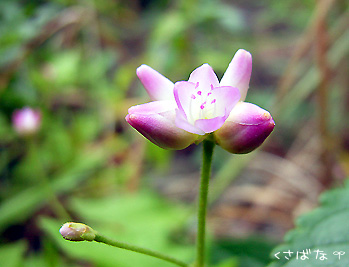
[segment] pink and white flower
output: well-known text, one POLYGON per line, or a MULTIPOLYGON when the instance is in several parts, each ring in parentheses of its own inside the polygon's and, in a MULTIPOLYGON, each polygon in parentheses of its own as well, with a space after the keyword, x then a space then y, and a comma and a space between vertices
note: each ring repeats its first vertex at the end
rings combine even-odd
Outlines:
POLYGON ((41 115, 40 111, 31 109, 32 108, 26 107, 25 108, 18 110, 15 111, 12 116, 12 120, 13 126, 16 132, 21 135, 29 135, 34 133, 38 131, 40 127, 41 123, 41 115))
POLYGON ((208 64, 204 64, 192 72, 188 81, 181 81, 174 84, 155 70, 146 65, 141 65, 137 70, 137 74, 153 102, 135 106, 130 108, 126 117, 128 123, 143 135, 155 144, 161 147, 171 149, 182 149, 193 143, 203 140, 207 134, 213 133, 215 141, 223 148, 232 153, 248 153, 260 145, 272 131, 275 125, 270 113, 253 104, 244 102, 248 90, 252 67, 252 58, 250 53, 241 49, 235 54, 220 82, 213 70, 208 64))

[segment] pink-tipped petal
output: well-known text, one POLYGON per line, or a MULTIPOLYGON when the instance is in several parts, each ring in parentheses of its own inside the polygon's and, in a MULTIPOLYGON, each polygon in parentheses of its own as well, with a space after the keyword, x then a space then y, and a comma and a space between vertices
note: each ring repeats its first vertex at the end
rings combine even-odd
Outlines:
POLYGON ((193 143, 197 139, 197 135, 195 135, 177 127, 175 124, 175 110, 171 110, 164 113, 157 114, 157 113, 149 114, 133 113, 126 115, 126 120, 128 123, 145 137, 155 144, 163 148, 168 149, 177 149, 175 150, 183 149, 193 143))
POLYGON ((227 121, 229 121, 241 124, 248 125, 258 125, 265 122, 267 120, 271 119, 271 116, 269 112, 265 110, 254 104, 246 102, 238 102, 232 111, 227 119, 227 121))
POLYGON ((152 114, 161 113, 169 111, 174 110, 177 106, 175 101, 169 101, 166 100, 162 101, 154 101, 143 104, 132 106, 128 111, 129 114, 133 114, 137 113, 144 114, 152 114))
POLYGON ((240 101, 245 101, 249 85, 252 69, 252 57, 250 53, 245 50, 241 49, 237 51, 229 65, 220 82, 220 86, 230 86, 238 88, 240 91, 241 96, 240 101))
POLYGON ((143 64, 139 67, 138 67, 136 72, 138 77, 142 83, 151 99, 154 100, 168 100, 173 99, 173 90, 174 84, 168 79, 155 70, 148 66, 143 64))
POLYGON ((219 86, 219 82, 217 77, 211 66, 207 64, 203 64, 203 65, 194 70, 191 74, 188 81, 195 84, 199 83, 200 88, 206 93, 210 91, 211 87, 211 84, 214 88, 219 86))
POLYGON ((274 129, 275 124, 269 112, 251 103, 239 102, 234 108, 221 128, 214 132, 214 135, 217 143, 224 149, 232 153, 240 154, 249 153, 261 145, 274 129))

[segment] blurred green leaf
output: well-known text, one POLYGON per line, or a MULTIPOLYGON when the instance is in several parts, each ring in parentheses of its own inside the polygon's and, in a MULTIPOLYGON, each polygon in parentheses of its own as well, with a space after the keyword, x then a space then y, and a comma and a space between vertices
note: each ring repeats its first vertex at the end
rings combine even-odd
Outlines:
MULTIPOLYGON (((185 218, 188 212, 183 207, 167 202, 150 192, 140 192, 136 195, 121 195, 114 197, 99 199, 92 199, 76 198, 71 201, 70 208, 80 215, 81 220, 103 234, 118 240, 139 245, 163 252, 182 259, 191 260, 194 253, 194 249, 192 245, 186 245, 172 242, 169 237, 172 230, 181 223, 181 218, 185 218)), ((116 266, 120 267, 137 266, 171 266, 173 265, 151 257, 107 246, 102 244, 83 242, 68 242, 61 237, 58 231, 62 222, 58 222, 44 217, 41 222, 41 226, 53 239, 66 254, 76 259, 92 261, 97 266, 116 266)))
POLYGON ((24 241, 18 241, 18 242, 10 244, 0 246, 0 260, 1 266, 8 267, 17 267, 22 266, 24 256, 27 249, 27 243, 24 241))
POLYGON ((152 168, 157 168, 161 170, 167 170, 171 162, 171 159, 173 155, 173 151, 163 149, 147 141, 145 154, 147 155, 147 160, 152 164, 152 168))
MULTIPOLYGON (((0 232, 6 228, 9 224, 20 222, 28 218, 36 209, 44 204, 47 199, 47 191, 45 185, 38 185, 25 189, 17 194, 4 200, 1 204, 0 209, 0 232)), ((52 179, 51 186, 52 190, 57 193, 65 192, 74 189, 82 181, 86 178, 88 173, 94 170, 96 167, 101 165, 105 160, 106 155, 103 152, 102 154, 95 152, 96 153, 85 154, 77 159, 75 162, 71 162, 71 165, 63 172, 52 179)))
POLYGON ((349 216, 349 180, 346 180, 344 187, 331 190, 323 194, 320 199, 320 207, 307 214, 300 217, 296 222, 296 228, 288 233, 285 238, 285 244, 276 247, 271 254, 274 261, 268 267, 276 267, 283 266, 292 267, 308 267, 323 266, 340 267, 349 265, 349 257, 343 255, 339 260, 338 256, 332 253, 342 251, 347 254, 349 250, 349 230, 348 226, 349 216), (297 251, 306 251, 308 248, 312 253, 308 255, 309 259, 303 260, 296 258, 297 251), (315 250, 319 250, 326 254, 327 260, 320 260, 321 253, 319 253, 317 260, 315 250), (293 253, 290 260, 285 259, 283 252, 292 251, 293 253), (279 260, 273 256, 280 251, 279 260))
POLYGON ((238 259, 234 258, 229 258, 231 259, 227 259, 220 262, 219 264, 213 266, 216 267, 236 267, 240 266, 238 264, 238 259))
POLYGON ((235 266, 244 267, 250 267, 248 266, 261 267, 265 266, 269 261, 269 256, 272 249, 276 244, 266 239, 255 237, 251 237, 246 239, 233 239, 221 240, 214 242, 211 254, 212 262, 216 263, 233 257, 237 265, 235 266))

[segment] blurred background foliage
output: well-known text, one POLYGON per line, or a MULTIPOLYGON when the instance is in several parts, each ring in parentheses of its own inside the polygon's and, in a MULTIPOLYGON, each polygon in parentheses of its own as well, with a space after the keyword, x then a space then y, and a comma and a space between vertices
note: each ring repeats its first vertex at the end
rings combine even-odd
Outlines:
POLYGON ((220 79, 237 49, 243 48, 251 52, 254 60, 252 77, 247 100, 269 110, 275 119, 276 128, 262 148, 248 155, 231 155, 217 147, 214 160, 209 212, 210 266, 264 266, 270 261, 269 254, 274 246, 280 243, 285 232, 293 227, 294 218, 316 206, 319 193, 340 183, 349 172, 348 99, 348 3, 344 0, 296 0, 230 1, 188 0, 167 1, 79 0, 24 1, 2 0, 0 4, 0 239, 0 263, 5 266, 171 266, 156 259, 91 243, 68 243, 57 232, 61 224, 69 220, 81 221, 114 238, 165 252, 187 261, 193 260, 195 233, 195 202, 200 164, 200 146, 193 145, 182 151, 166 151, 155 146, 135 132, 124 120, 130 106, 149 101, 134 71, 141 64, 149 65, 173 81, 186 80, 192 70, 204 63, 210 63, 220 79), (12 129, 11 118, 13 111, 27 106, 41 110, 43 119, 40 131, 30 138, 21 137, 12 129))

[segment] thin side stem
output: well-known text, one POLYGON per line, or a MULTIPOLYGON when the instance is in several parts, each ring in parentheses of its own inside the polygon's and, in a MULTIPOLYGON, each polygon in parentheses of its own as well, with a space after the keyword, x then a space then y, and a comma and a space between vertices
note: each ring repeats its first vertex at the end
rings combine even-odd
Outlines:
POLYGON ((189 267, 189 265, 177 259, 167 255, 165 255, 159 252, 145 248, 133 245, 126 243, 113 240, 107 237, 103 236, 99 234, 96 234, 94 241, 102 243, 119 248, 143 254, 157 258, 178 265, 176 266, 189 267))
POLYGON ((209 182, 211 171, 211 166, 214 147, 215 143, 207 139, 203 141, 203 163, 201 172, 201 176, 199 196, 198 221, 198 227, 197 240, 196 244, 197 252, 195 266, 198 267, 203 267, 205 259, 205 237, 206 221, 207 205, 209 182))

